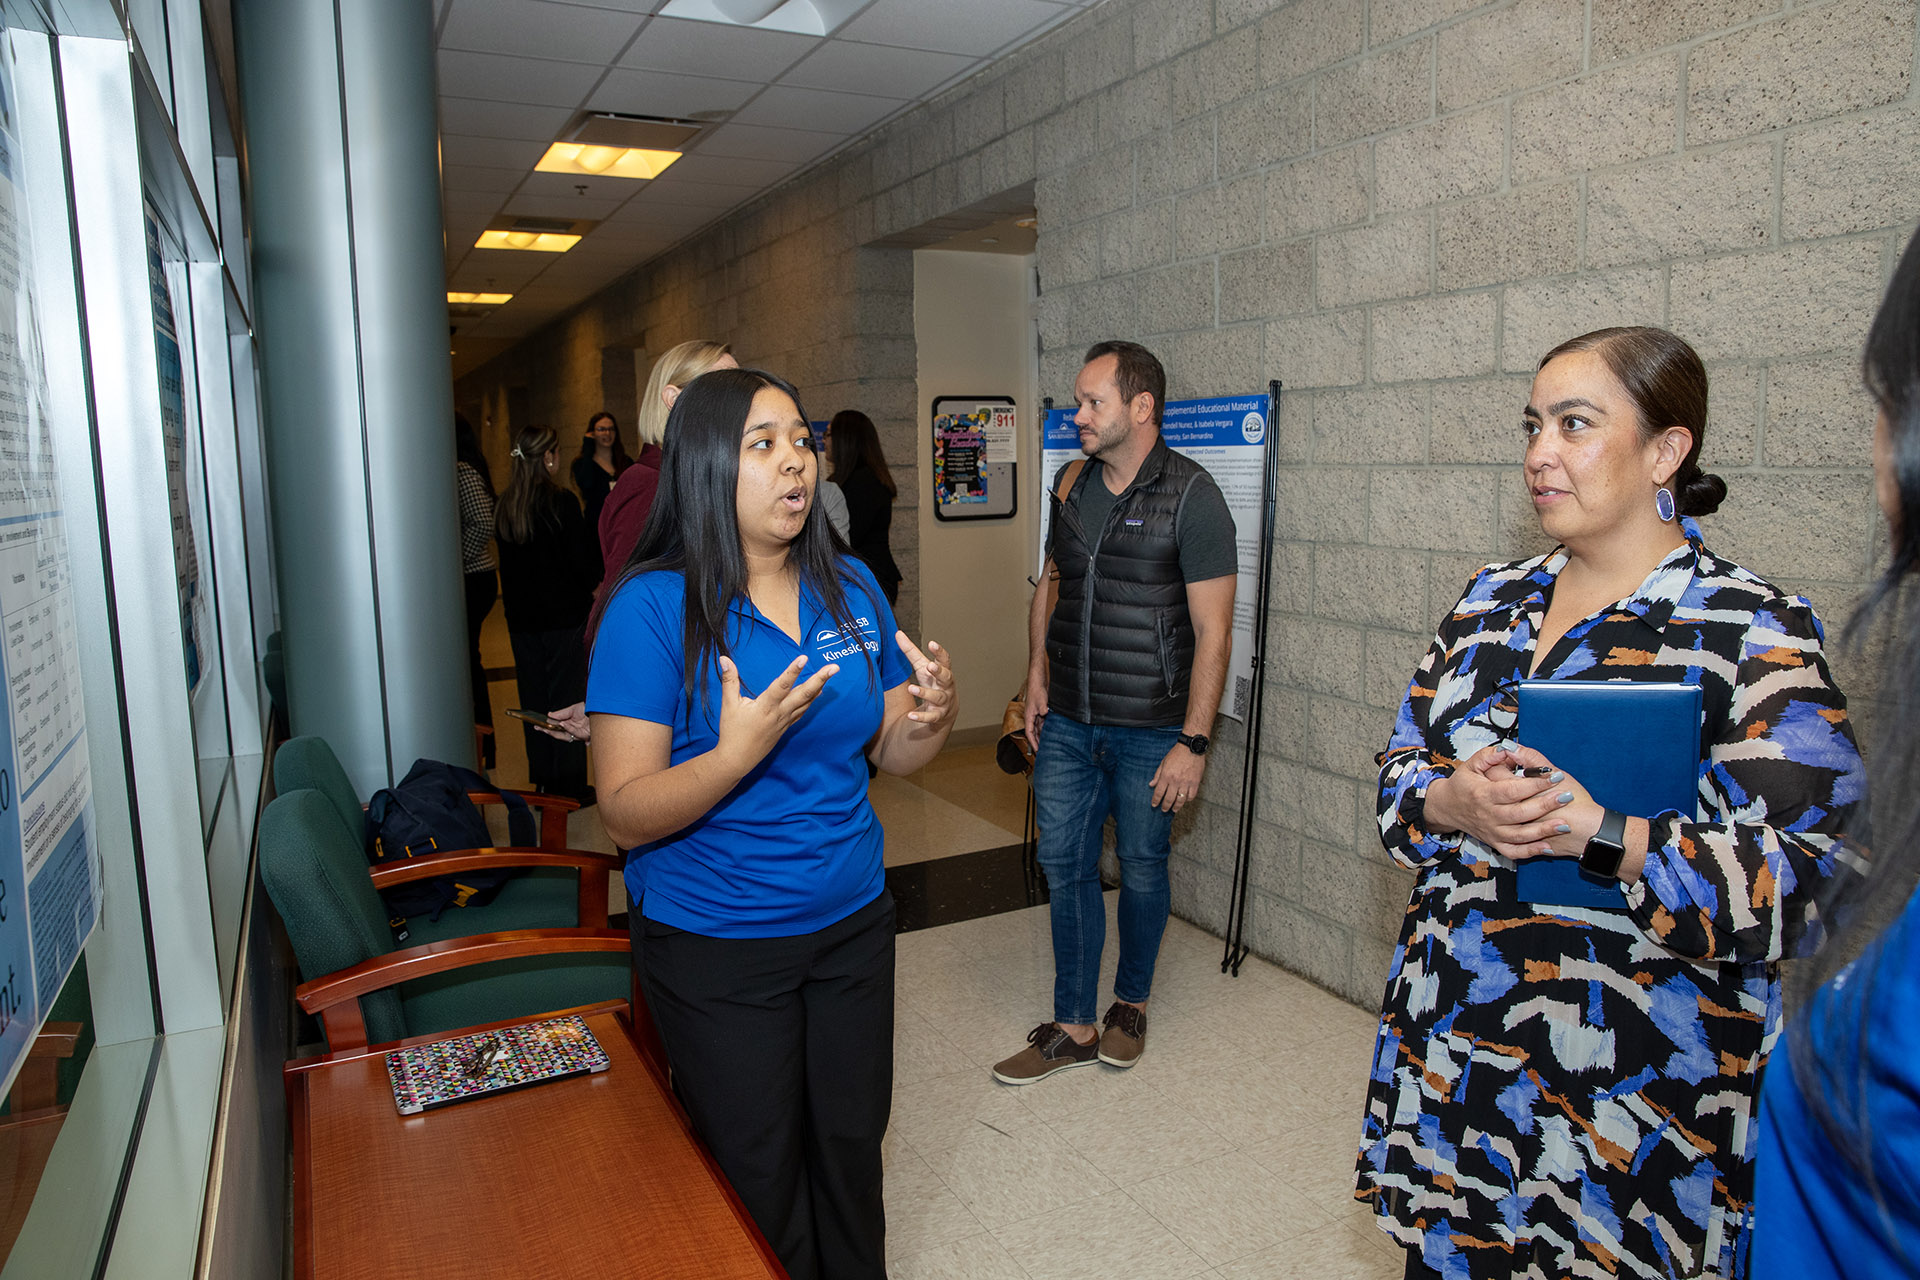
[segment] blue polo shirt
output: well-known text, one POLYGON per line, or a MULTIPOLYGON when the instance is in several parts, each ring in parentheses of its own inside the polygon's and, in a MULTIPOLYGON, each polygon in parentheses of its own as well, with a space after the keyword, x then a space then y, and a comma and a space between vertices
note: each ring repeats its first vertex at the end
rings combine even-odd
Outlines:
POLYGON ((1777 1045, 1766 1069, 1760 1108, 1750 1275, 1754 1280, 1792 1280, 1828 1276, 1894 1277, 1920 1275, 1920 1070, 1920 896, 1910 898, 1901 916, 1842 973, 1810 996, 1777 1045), (1790 1060, 1792 1040, 1816 1033, 1818 1057, 1839 1062, 1840 1095, 1830 1101, 1845 1116, 1858 1109, 1857 1081, 1864 1075, 1877 1194, 1829 1139, 1802 1090, 1790 1060))
MULTIPOLYGON (((882 725, 884 692, 911 681, 914 671, 894 640, 895 620, 869 569, 854 557, 842 557, 843 579, 859 637, 844 636, 812 592, 801 589, 799 644, 745 600, 731 610, 724 639, 747 696, 760 694, 801 653, 808 657, 803 679, 833 661, 841 668, 768 756, 707 814, 680 833, 628 852, 625 873, 628 891, 646 918, 709 937, 789 937, 823 929, 873 901, 884 887, 881 827, 868 801, 864 748, 882 725)), ((672 727, 671 764, 702 755, 716 747, 721 690, 717 662, 705 672, 706 697, 689 700, 684 688, 684 579, 678 572, 654 572, 629 580, 608 604, 595 641, 586 697, 587 712, 631 717, 672 727)))

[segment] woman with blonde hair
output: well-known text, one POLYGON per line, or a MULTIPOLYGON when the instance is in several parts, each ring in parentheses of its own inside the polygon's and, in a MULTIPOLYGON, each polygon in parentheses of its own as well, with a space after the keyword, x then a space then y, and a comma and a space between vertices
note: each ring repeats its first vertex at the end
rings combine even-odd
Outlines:
MULTIPOLYGON (((710 340, 690 340, 672 347, 654 362, 636 425, 641 451, 614 483, 601 510, 597 530, 602 559, 602 575, 596 597, 605 600, 613 583, 619 578, 646 525, 660 481, 668 415, 683 387, 707 371, 739 367, 727 344, 710 340)), ((558 731, 541 729, 551 736, 584 743, 591 737, 591 727, 581 702, 547 713, 564 727, 558 731)))

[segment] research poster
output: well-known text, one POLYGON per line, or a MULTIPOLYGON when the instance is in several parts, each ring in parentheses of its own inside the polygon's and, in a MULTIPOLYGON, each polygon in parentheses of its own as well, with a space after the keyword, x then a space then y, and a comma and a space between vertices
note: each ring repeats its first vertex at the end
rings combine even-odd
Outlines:
POLYGON ((9 1084, 99 917, 99 872, 68 556, 35 302, 23 265, 31 261, 19 173, 12 76, 4 41, 0 41, 0 665, 8 695, 0 722, 0 1078, 9 1084))
POLYGON ((203 639, 208 634, 206 594, 203 589, 193 521, 186 421, 186 390, 185 375, 158 221, 150 208, 145 214, 145 228, 169 504, 188 692, 197 688, 203 671, 203 639))
MULTIPOLYGON (((1168 402, 1163 412, 1162 435, 1169 447, 1205 467, 1219 485, 1235 522, 1238 553, 1238 575, 1234 605, 1232 654, 1220 711, 1244 723, 1251 694, 1253 649, 1269 402, 1265 393, 1258 395, 1168 402)), ((1042 569, 1050 534, 1053 503, 1046 492, 1067 463, 1082 456, 1072 407, 1049 409, 1044 423, 1040 485, 1042 569)))

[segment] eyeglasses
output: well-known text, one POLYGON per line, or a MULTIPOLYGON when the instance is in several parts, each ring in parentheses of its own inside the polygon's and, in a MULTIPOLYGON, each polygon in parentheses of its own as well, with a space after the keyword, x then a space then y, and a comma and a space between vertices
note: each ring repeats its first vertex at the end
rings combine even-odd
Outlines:
POLYGON ((1519 709, 1517 699, 1519 676, 1511 676, 1499 683, 1485 701, 1465 718, 1464 724, 1484 728, 1497 739, 1508 740, 1512 738, 1517 726, 1519 709))

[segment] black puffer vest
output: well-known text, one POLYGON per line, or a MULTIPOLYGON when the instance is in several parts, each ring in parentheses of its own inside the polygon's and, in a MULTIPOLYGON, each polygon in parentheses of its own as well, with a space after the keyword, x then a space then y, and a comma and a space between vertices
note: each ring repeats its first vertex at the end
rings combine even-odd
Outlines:
POLYGON ((1130 486, 1118 496, 1103 529, 1089 530, 1082 523, 1074 500, 1100 469, 1084 466, 1065 500, 1049 489, 1053 510, 1052 558, 1059 573, 1059 595, 1048 629, 1049 710, 1083 722, 1136 727, 1179 725, 1185 718, 1195 641, 1178 554, 1176 520, 1192 484, 1206 472, 1158 440, 1130 486))

